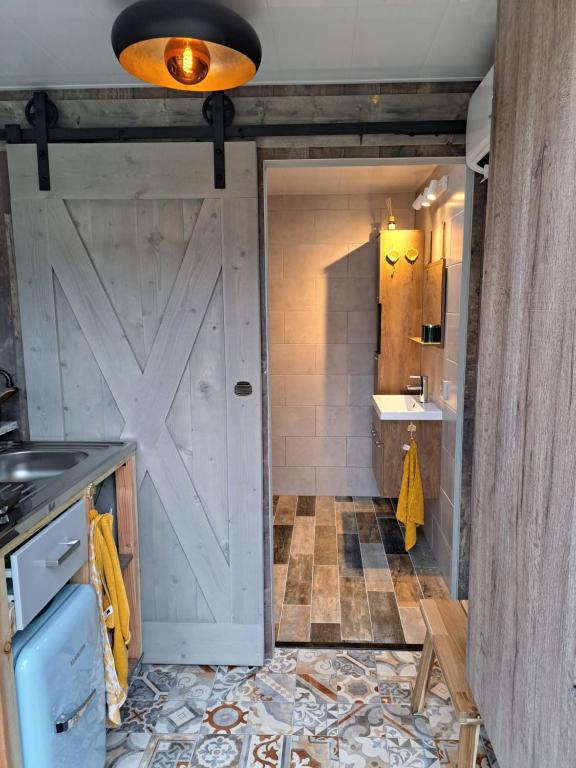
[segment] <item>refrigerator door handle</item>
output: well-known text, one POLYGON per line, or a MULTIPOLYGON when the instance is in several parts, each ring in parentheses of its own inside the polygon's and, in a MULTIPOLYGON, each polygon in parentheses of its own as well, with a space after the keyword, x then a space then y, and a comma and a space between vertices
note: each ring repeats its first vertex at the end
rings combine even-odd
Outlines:
POLYGON ((95 697, 97 692, 94 688, 85 701, 73 712, 69 714, 61 716, 55 723, 55 727, 56 733, 63 733, 68 731, 75 727, 87 710, 95 697))

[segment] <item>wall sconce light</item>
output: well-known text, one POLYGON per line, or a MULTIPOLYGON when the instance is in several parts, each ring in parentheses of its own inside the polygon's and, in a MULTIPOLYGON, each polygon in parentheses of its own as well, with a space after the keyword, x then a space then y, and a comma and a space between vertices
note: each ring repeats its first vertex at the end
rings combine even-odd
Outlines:
POLYGON ((440 180, 433 179, 425 192, 427 199, 431 201, 435 201, 443 194, 447 191, 448 183, 448 176, 444 175, 440 180))

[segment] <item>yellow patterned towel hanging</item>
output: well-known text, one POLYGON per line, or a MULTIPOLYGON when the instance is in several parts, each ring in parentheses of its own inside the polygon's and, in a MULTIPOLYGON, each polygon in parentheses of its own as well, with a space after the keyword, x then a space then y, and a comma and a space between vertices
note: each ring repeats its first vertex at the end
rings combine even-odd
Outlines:
POLYGON ((113 726, 120 725, 120 709, 127 696, 128 658, 127 646, 130 640, 129 619, 129 607, 112 529, 113 519, 111 514, 100 514, 93 508, 90 513, 90 540, 89 559, 91 583, 97 594, 101 625, 101 632, 103 643, 108 723, 113 726), (113 649, 109 640, 109 629, 113 634, 113 649))
POLYGON ((398 521, 405 525, 405 548, 407 552, 415 545, 417 537, 416 528, 424 524, 424 498, 416 442, 412 439, 408 450, 404 458, 402 480, 396 515, 398 521))

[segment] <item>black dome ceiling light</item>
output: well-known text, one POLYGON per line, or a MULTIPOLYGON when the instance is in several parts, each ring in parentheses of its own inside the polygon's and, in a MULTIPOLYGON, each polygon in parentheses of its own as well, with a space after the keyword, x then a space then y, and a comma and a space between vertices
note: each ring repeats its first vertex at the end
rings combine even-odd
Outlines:
POLYGON ((119 14, 112 28, 112 47, 122 67, 137 78, 158 86, 189 91, 218 91, 237 87, 249 81, 255 74, 260 64, 262 54, 260 41, 253 27, 238 14, 224 6, 207 0, 139 0, 119 14))

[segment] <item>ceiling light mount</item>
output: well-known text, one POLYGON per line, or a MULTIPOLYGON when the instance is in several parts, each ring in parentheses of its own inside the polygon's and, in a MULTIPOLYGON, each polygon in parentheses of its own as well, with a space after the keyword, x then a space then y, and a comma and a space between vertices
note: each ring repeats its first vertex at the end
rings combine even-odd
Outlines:
POLYGON ((113 49, 122 67, 135 77, 157 86, 180 90, 201 91, 220 91, 240 86, 250 80, 255 74, 260 64, 262 53, 260 41, 253 27, 237 13, 220 4, 204 0, 139 0, 119 14, 113 26, 111 36, 113 49))

